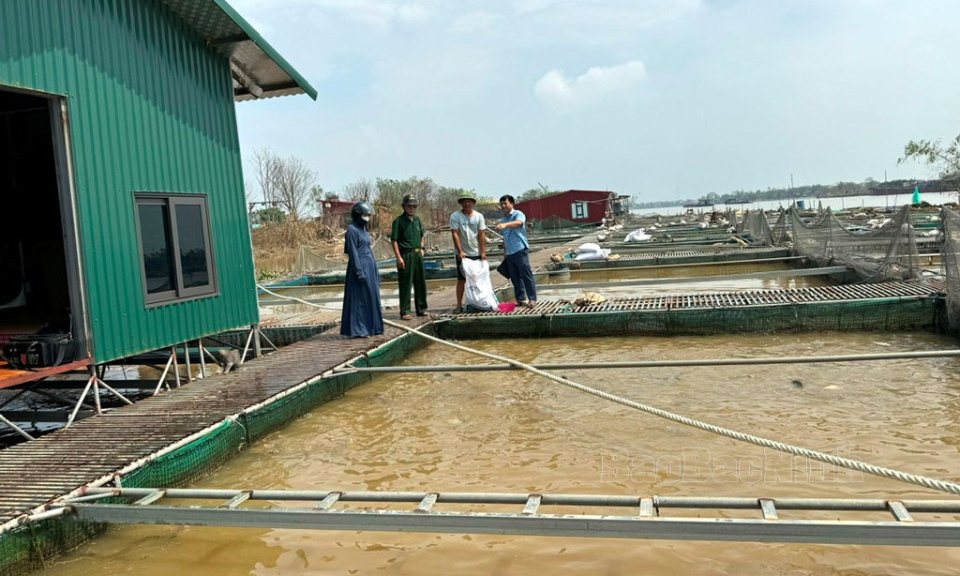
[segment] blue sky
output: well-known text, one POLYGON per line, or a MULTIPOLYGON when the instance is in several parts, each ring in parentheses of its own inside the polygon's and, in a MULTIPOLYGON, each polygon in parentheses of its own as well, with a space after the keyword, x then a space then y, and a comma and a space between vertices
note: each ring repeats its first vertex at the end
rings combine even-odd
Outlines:
POLYGON ((954 48, 960 3, 953 0, 455 0, 233 0, 233 5, 320 91, 317 103, 303 96, 237 104, 241 145, 246 161, 258 147, 301 157, 317 172, 320 185, 333 192, 358 178, 428 176, 445 185, 473 188, 486 197, 521 192, 542 183, 556 189, 581 188, 616 190, 643 201, 691 197, 713 192, 789 185, 791 172, 797 184, 857 180, 927 176, 922 166, 895 166, 904 142, 916 138, 950 138, 960 132, 960 52, 954 48))

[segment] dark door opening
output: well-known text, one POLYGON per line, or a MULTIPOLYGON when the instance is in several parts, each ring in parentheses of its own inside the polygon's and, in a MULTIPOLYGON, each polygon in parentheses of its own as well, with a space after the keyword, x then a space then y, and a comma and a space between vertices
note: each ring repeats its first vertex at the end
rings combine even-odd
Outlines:
MULTIPOLYGON (((72 334, 78 324, 72 315, 71 288, 63 213, 61 208, 62 172, 57 169, 61 132, 53 120, 59 113, 59 100, 26 93, 0 90, 0 216, 0 342, 0 350, 6 349, 6 344, 19 336, 39 334, 72 334)), ((59 361, 68 362, 74 359, 72 355, 59 361)))

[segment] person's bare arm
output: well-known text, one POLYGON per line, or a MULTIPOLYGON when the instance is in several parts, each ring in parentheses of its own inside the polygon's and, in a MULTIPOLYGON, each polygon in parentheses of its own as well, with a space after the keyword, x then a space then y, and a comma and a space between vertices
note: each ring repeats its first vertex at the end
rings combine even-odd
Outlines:
POLYGON ((456 229, 452 229, 451 231, 457 255, 461 258, 461 260, 465 258, 465 254, 462 249, 460 242, 458 231, 456 229))
POLYGON ((485 251, 486 245, 486 240, 485 229, 478 234, 478 240, 480 256, 481 260, 486 260, 486 255, 485 251))
POLYGON ((405 269, 405 263, 401 256, 399 249, 398 243, 395 239, 392 243, 394 253, 397 261, 397 265, 399 269, 405 269))
POLYGON ((523 227, 524 223, 522 220, 515 220, 505 223, 499 223, 494 229, 498 231, 508 228, 519 228, 523 227))

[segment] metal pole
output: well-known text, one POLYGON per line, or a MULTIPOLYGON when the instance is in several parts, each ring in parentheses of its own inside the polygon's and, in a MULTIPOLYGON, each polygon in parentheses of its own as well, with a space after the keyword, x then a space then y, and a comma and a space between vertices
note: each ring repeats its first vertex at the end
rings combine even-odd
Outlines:
MULTIPOLYGON (((173 361, 173 356, 167 362, 160 377, 153 395, 159 394, 161 387, 164 385, 166 377, 173 361)), ((169 384, 167 387, 169 391, 169 384)))
POLYGON ((110 386, 103 380, 99 380, 98 384, 119 398, 120 400, 129 405, 133 405, 133 402, 121 394, 116 390, 110 386))
POLYGON ((179 388, 181 384, 180 377, 179 364, 178 362, 176 346, 172 346, 171 351, 175 377, 176 387, 179 388))
POLYGON ((185 366, 187 379, 188 383, 193 381, 190 359, 190 353, 189 349, 188 342, 184 342, 183 346, 185 355, 185 366))
POLYGON ((86 397, 90 389, 94 385, 95 376, 91 376, 81 394, 76 405, 71 413, 65 426, 65 428, 70 426, 72 424, 80 409, 83 401, 86 397))
MULTIPOLYGON (((937 350, 931 351, 897 352, 868 354, 792 357, 728 358, 716 359, 667 360, 653 361, 627 361, 533 364, 536 369, 546 370, 614 369, 621 368, 656 368, 787 364, 856 362, 861 361, 881 361, 888 360, 960 357, 960 350, 937 350)), ((333 372, 390 373, 464 372, 522 370, 514 365, 481 364, 474 365, 400 366, 372 367, 355 367, 335 368, 333 372)))
POLYGON ((198 342, 198 347, 200 359, 200 378, 206 378, 206 368, 204 354, 204 348, 202 343, 202 339, 198 339, 197 344, 198 342))
POLYGON ((261 336, 259 328, 259 324, 253 324, 252 328, 253 348, 253 354, 255 359, 261 357, 262 353, 260 337, 261 336))
POLYGON ((242 365, 246 358, 255 330, 251 329, 245 344, 241 357, 240 364, 242 365))
POLYGON ((15 424, 9 420, 0 413, 0 422, 8 426, 14 430, 14 431, 28 440, 34 440, 35 438, 15 424))

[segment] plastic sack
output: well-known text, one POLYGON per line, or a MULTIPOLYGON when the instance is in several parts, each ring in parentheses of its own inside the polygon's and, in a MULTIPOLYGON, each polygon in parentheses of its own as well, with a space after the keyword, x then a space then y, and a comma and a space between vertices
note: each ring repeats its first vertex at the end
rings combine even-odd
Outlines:
POLYGON ((606 259, 610 255, 611 251, 610 249, 602 249, 597 252, 590 252, 582 253, 576 256, 575 261, 582 261, 599 260, 606 259))
POLYGON ((491 283, 489 264, 486 260, 463 259, 461 264, 466 281, 465 286, 465 308, 469 311, 498 311, 498 302, 491 283))
POLYGON ((601 248, 598 244, 594 243, 584 243, 577 248, 576 253, 580 254, 591 253, 595 253, 600 252, 601 248))
POLYGON ((648 241, 652 239, 651 235, 645 233, 644 229, 641 228, 627 235, 625 239, 626 242, 639 242, 648 241))

